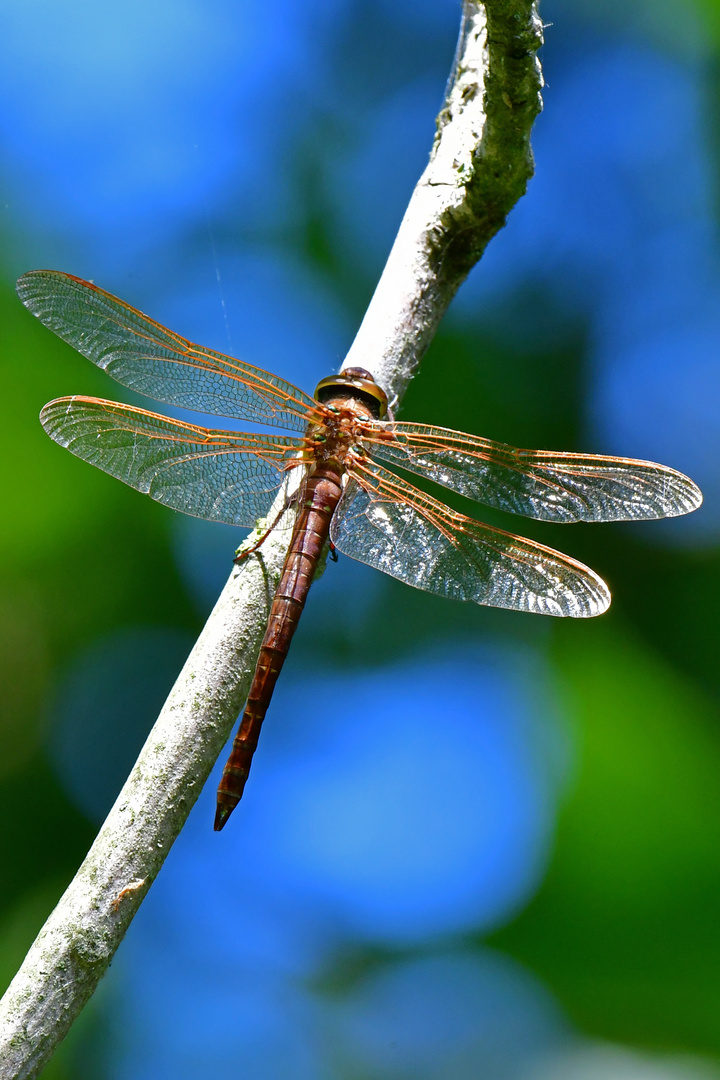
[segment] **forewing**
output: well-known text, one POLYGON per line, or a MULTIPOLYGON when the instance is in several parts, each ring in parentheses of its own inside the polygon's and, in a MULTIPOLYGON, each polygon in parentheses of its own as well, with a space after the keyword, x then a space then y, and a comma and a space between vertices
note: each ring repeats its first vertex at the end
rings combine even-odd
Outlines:
POLYGON ((603 613, 611 602, 607 586, 592 570, 560 553, 533 542, 490 527, 452 511, 379 466, 365 461, 352 467, 351 476, 331 524, 331 539, 339 550, 413 586, 438 595, 491 606, 558 616, 589 617, 603 613))
POLYGON ((468 497, 494 507, 533 518, 561 523, 584 521, 647 520, 681 515, 696 509, 702 502, 701 492, 687 476, 665 466, 645 461, 606 456, 526 450, 444 428, 408 423, 376 423, 372 434, 362 440, 373 456, 427 478, 468 497))
POLYGON ((265 516, 282 481, 285 468, 301 447, 300 442, 286 438, 206 429, 118 403, 78 396, 56 399, 44 407, 40 415, 42 425, 51 438, 81 458, 167 506, 197 517, 250 528, 265 516))
POLYGON ((318 407, 316 402, 294 386, 254 366, 191 343, 95 285, 62 272, 39 270, 24 274, 17 283, 17 291, 23 303, 47 327, 123 385, 141 394, 183 408, 303 431, 309 415, 318 407))

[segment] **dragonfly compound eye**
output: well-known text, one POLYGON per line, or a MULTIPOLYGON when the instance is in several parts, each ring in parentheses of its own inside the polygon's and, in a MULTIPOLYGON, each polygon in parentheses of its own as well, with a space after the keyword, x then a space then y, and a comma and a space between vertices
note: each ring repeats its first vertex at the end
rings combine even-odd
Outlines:
POLYGON ((374 419, 382 419, 387 414, 387 396, 368 371, 362 368, 353 367, 345 370, 337 375, 328 377, 320 381, 315 391, 314 397, 322 403, 338 399, 355 397, 371 408, 374 419))

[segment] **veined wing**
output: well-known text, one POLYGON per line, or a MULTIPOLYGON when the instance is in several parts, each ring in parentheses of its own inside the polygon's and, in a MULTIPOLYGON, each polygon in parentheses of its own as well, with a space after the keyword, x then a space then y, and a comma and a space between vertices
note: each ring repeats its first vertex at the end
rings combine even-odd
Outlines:
POLYGON ((24 274, 17 283, 17 291, 23 303, 47 327, 123 385, 143 395, 184 408, 296 430, 305 430, 308 414, 318 409, 317 402, 291 384, 254 366, 194 344, 166 328, 97 286, 68 274, 55 271, 39 270, 24 274))
POLYGON ((255 435, 207 429, 122 404, 89 397, 72 396, 53 400, 42 409, 39 419, 50 437, 79 457, 171 508, 206 519, 250 528, 267 513, 289 463, 302 447, 301 441, 277 436, 255 435))
POLYGON ((604 582, 588 567, 552 549, 480 523, 451 510, 373 462, 362 459, 350 467, 350 478, 331 523, 331 539, 339 550, 413 586, 438 595, 498 607, 559 616, 588 617, 601 614, 610 604, 610 594, 604 582))
POLYGON ((397 422, 384 424, 375 422, 372 433, 362 439, 372 456, 427 478, 468 497, 494 507, 533 518, 562 523, 585 521, 645 520, 683 515, 697 508, 702 502, 702 493, 688 477, 668 467, 646 461, 605 456, 518 449, 507 444, 430 425, 397 422))

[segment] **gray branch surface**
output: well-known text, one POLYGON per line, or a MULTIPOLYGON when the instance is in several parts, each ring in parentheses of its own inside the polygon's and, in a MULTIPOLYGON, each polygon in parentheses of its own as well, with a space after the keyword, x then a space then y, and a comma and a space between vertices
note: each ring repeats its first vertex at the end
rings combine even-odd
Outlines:
MULTIPOLYGON (((81 867, 38 936, 0 1004, 0 1080, 21 1080, 38 1076, 99 982, 187 817, 233 727, 247 695, 270 605, 289 542, 288 524, 268 537, 259 555, 234 568, 127 781, 81 867)), ((529 131, 540 108, 541 71, 535 54, 542 42, 542 25, 532 0, 465 0, 457 53, 428 166, 415 189, 374 296, 343 366, 361 365, 372 372, 396 407, 454 294, 523 193, 533 170, 529 131)), ((214 838, 208 822, 208 843, 228 841, 214 838)))
POLYGON ((509 211, 523 194, 534 168, 529 133, 541 106, 542 75, 536 53, 542 42, 542 26, 535 3, 524 0, 489 0, 484 4, 466 1, 455 61, 428 166, 417 183, 378 286, 343 366, 365 366, 387 392, 391 409, 397 406, 453 297, 493 236, 504 226, 509 211))

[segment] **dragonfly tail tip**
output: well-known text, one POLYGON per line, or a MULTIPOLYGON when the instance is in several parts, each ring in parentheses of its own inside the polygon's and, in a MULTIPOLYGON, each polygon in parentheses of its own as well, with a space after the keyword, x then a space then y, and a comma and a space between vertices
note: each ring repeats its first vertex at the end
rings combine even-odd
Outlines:
POLYGON ((214 822, 214 831, 219 832, 222 830, 234 808, 223 805, 218 805, 216 811, 214 822))

